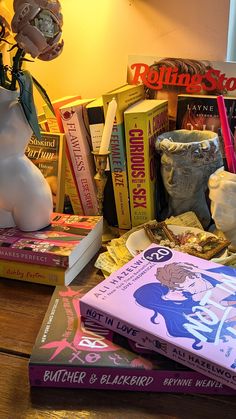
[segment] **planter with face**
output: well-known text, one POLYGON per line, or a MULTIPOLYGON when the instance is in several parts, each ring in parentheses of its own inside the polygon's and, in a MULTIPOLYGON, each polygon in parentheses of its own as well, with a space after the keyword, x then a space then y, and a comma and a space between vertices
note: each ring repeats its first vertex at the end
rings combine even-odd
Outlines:
POLYGON ((155 145, 156 150, 161 156, 161 174, 167 196, 168 206, 168 212, 167 216, 176 215, 189 211, 194 211, 201 222, 204 228, 208 227, 211 217, 206 197, 208 179, 213 172, 223 165, 222 155, 220 151, 219 140, 217 134, 211 131, 201 131, 195 130, 191 131, 185 130, 175 130, 160 135, 157 139, 155 145))

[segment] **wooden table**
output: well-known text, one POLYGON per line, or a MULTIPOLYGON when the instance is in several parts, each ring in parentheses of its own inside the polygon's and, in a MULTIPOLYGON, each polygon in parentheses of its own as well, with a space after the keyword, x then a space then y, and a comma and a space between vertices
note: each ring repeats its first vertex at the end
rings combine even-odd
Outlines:
MULTIPOLYGON (((108 419, 112 418, 119 419, 145 419, 149 418, 172 419, 182 418, 187 419, 202 419, 206 418, 215 419, 231 419, 236 418, 236 396, 219 396, 153 393, 116 391, 79 390, 66 389, 30 388, 28 380, 28 363, 31 351, 54 289, 53 287, 0 278, 0 414, 0 419, 54 419, 59 418, 68 419, 99 418, 108 419)), ((78 285, 88 283, 93 286, 104 278, 93 266, 94 258, 72 284, 78 285)))

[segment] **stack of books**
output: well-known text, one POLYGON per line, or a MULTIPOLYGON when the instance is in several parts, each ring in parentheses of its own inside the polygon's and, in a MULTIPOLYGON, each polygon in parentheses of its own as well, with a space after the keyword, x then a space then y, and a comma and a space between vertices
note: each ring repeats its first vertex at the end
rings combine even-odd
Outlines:
POLYGON ((17 227, 0 229, 0 276, 7 278, 51 285, 68 285, 72 281, 99 250, 101 246, 102 240, 103 221, 101 216, 81 216, 57 213, 53 213, 51 217, 51 224, 43 229, 31 232, 25 232, 18 229, 17 227))
POLYGON ((236 384, 236 350, 235 346, 236 332, 235 300, 236 286, 236 270, 222 265, 152 243, 148 248, 89 291, 82 295, 82 291, 77 287, 56 287, 55 291, 33 349, 29 365, 29 376, 31 386, 110 389, 114 390, 203 393, 220 394, 235 394, 236 384))
POLYGON ((98 324, 95 319, 81 317, 80 308, 80 300, 86 288, 57 286, 55 290, 46 313, 32 352, 29 364, 29 378, 31 386, 35 387, 74 388, 81 388, 115 390, 165 392, 223 394, 235 394, 235 391, 213 379, 207 377, 201 374, 150 350, 142 344, 138 344, 131 339, 109 329, 109 327, 98 324))
POLYGON ((236 382, 236 269, 218 264, 211 261, 170 249, 153 243, 124 266, 91 290, 80 300, 81 315, 134 341, 140 345, 144 345, 148 348, 192 369, 235 390, 236 382))

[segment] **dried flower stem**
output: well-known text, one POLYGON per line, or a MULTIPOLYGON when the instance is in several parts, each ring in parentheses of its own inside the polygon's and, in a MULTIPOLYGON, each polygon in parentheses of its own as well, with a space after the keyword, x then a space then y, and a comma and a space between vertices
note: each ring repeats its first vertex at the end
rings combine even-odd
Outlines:
POLYGON ((24 50, 20 48, 18 48, 17 52, 13 58, 12 76, 12 82, 11 80, 10 90, 16 90, 16 82, 17 80, 16 76, 19 71, 20 71, 22 64, 22 60, 25 54, 24 50))
POLYGON ((3 61, 3 57, 1 52, 0 55, 0 86, 5 87, 6 78, 5 77, 5 71, 3 61))

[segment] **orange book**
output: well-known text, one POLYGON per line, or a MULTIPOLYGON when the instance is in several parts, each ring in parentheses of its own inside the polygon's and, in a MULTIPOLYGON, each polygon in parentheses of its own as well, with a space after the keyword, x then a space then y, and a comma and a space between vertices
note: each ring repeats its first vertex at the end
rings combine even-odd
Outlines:
POLYGON ((59 108, 64 105, 65 105, 70 102, 74 101, 81 98, 81 96, 77 95, 73 96, 66 96, 52 101, 52 104, 54 111, 55 114, 53 114, 49 107, 45 104, 43 105, 43 109, 48 125, 50 133, 51 132, 59 132, 64 133, 63 125, 61 120, 59 108))

